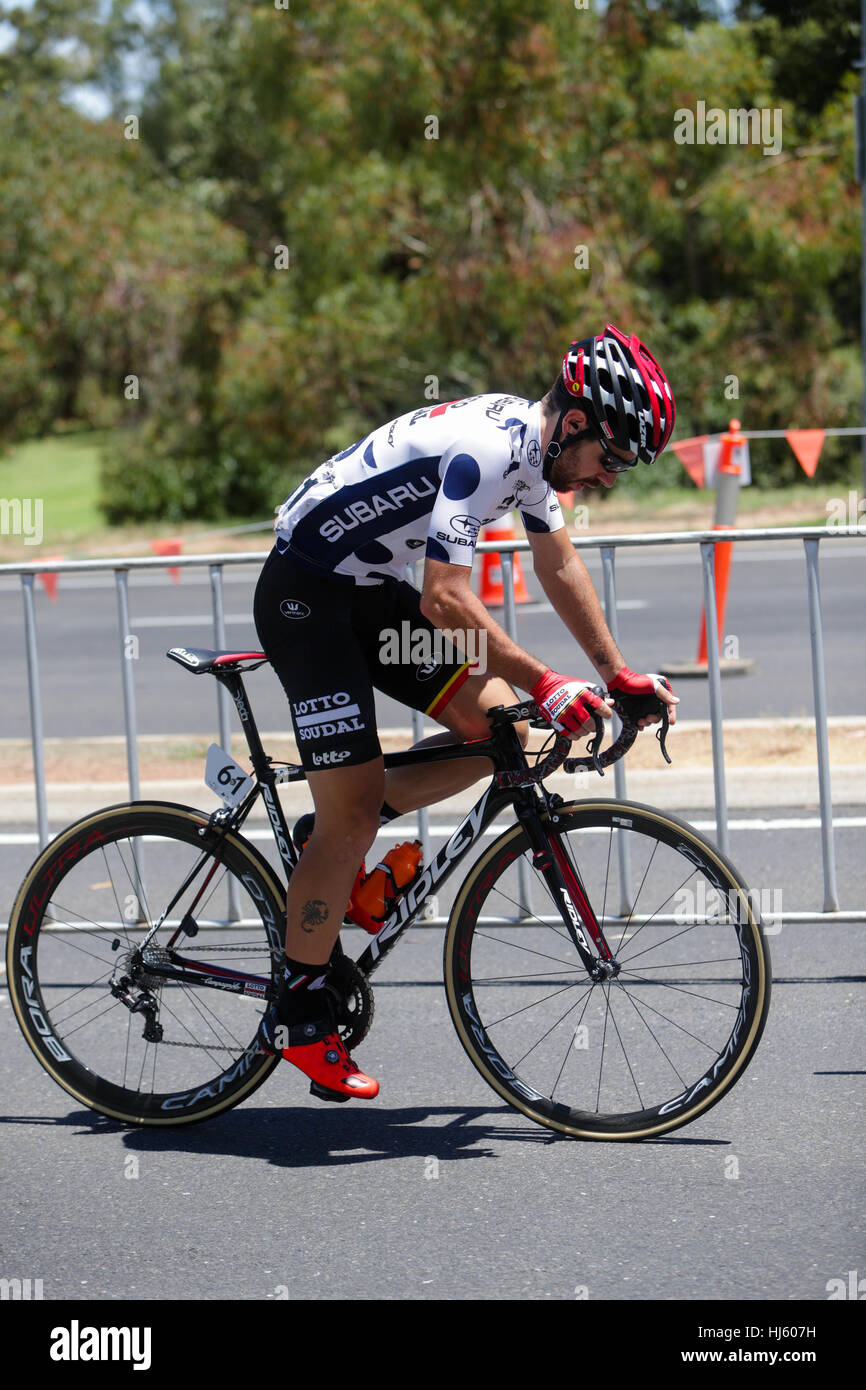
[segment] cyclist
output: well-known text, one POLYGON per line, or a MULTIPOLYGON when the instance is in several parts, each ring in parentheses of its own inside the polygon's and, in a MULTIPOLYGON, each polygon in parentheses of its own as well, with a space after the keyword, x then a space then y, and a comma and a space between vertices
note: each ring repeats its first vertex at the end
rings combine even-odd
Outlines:
POLYGON ((486 736, 488 707, 517 702, 513 687, 528 691, 548 723, 576 739, 592 731, 591 713, 612 714, 584 680, 560 675, 511 641, 469 587, 474 548, 481 526, 520 510, 540 586, 610 691, 655 695, 675 712, 676 699, 657 675, 631 672, 613 640, 588 573, 568 538, 556 492, 613 487, 617 475, 641 462, 651 464, 668 443, 675 420, 675 402, 664 372, 641 341, 608 324, 601 334, 571 343, 555 383, 540 402, 509 395, 482 395, 421 408, 391 420, 318 467, 285 501, 275 519, 276 543, 261 573, 254 601, 259 639, 288 696, 299 749, 315 806, 314 829, 289 882, 283 982, 259 1029, 259 1047, 281 1054, 311 1078, 313 1093, 331 1100, 376 1096, 379 1083, 359 1071, 338 1036, 328 990, 329 961, 361 865, 383 822, 452 795, 492 772, 490 762, 480 758, 385 771, 375 723, 373 688, 434 718, 449 731, 425 742, 449 742, 486 736), (407 663, 387 662, 385 633, 426 634, 407 663), (465 634, 464 648, 430 660, 436 629, 465 634), (484 634, 487 672, 474 674, 466 654, 484 634), (423 591, 407 583, 407 565, 424 554, 423 591))

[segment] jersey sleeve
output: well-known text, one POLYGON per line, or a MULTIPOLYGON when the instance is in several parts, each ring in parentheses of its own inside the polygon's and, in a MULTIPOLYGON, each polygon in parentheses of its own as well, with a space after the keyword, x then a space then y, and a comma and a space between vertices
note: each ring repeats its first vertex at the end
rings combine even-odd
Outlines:
POLYGON ((539 490, 534 489, 519 502, 519 510, 526 532, 545 533, 554 532, 565 527, 565 521, 556 492, 549 486, 543 485, 543 494, 535 501, 539 490))
POLYGON ((426 546, 426 557, 471 568, 481 526, 496 513, 505 491, 504 474, 510 462, 510 446, 504 435, 485 441, 463 439, 450 448, 442 455, 439 491, 431 513, 426 546))

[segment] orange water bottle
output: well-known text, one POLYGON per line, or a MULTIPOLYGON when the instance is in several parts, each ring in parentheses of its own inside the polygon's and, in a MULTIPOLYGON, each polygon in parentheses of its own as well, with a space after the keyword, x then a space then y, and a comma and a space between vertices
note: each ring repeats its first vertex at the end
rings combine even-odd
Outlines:
POLYGON ((418 874, 423 857, 422 847, 418 840, 395 845, 354 890, 347 914, 348 918, 372 935, 379 931, 397 896, 418 874))

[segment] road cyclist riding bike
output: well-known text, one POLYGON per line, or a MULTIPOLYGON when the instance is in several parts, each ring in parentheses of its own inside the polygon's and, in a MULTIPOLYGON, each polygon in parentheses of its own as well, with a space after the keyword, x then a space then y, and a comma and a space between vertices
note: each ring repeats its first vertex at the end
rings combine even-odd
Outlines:
MULTIPOLYGON (((423 742, 441 744, 487 736, 490 707, 517 703, 514 687, 528 692, 551 727, 575 740, 593 732, 593 714, 610 718, 611 705, 592 690, 592 681, 555 672, 510 639, 469 587, 474 548, 482 527, 519 509, 532 552, 534 573, 555 610, 616 699, 629 701, 639 727, 659 720, 664 705, 673 724, 677 699, 660 676, 630 671, 610 634, 589 575, 568 536, 556 493, 612 487, 619 473, 657 458, 674 430, 675 402, 665 375, 643 342, 608 324, 600 334, 571 343, 552 389, 539 401, 491 393, 424 407, 386 423, 318 467, 284 502, 275 521, 276 543, 258 579, 254 612, 260 642, 286 693, 316 813, 300 838, 306 845, 289 882, 282 984, 259 1029, 258 1046, 299 1066, 321 1099, 373 1098, 380 1086, 358 1069, 338 1034, 329 984, 332 955, 344 917, 376 929, 357 906, 365 859, 382 823, 455 794, 492 772, 489 758, 436 762, 422 768, 385 768, 375 724, 374 688, 438 721, 448 731, 423 742), (442 660, 392 663, 383 659, 383 634, 408 624, 412 634, 465 633, 464 652, 448 647, 442 660), (406 579, 408 565, 424 556, 424 579, 420 594, 406 579), (487 671, 475 673, 466 652, 478 650, 483 637, 487 671)), ((524 746, 529 732, 523 722, 517 731, 524 746)))

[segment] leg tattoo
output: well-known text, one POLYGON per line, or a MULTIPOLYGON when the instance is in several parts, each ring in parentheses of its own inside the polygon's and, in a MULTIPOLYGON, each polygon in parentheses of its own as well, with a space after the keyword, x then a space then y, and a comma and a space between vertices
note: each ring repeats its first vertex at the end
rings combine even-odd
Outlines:
POLYGON ((315 928, 323 924, 329 916, 329 910, 323 900, 309 900, 303 905, 301 916, 301 929, 308 933, 314 932, 315 928))

